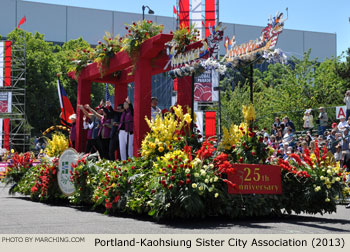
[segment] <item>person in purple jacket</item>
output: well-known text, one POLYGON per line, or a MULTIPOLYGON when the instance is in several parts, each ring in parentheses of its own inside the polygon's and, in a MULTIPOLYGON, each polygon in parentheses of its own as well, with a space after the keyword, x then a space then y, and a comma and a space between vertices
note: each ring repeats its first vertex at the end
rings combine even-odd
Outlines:
POLYGON ((101 126, 99 131, 98 134, 101 139, 103 155, 104 158, 109 159, 110 159, 109 154, 109 149, 110 135, 112 127, 112 119, 107 116, 107 112, 105 108, 103 108, 103 115, 101 118, 101 126))
POLYGON ((104 106, 102 109, 103 109, 103 113, 102 115, 98 113, 94 110, 87 104, 86 103, 85 108, 89 109, 91 113, 93 113, 100 122, 100 125, 98 133, 98 138, 100 139, 101 145, 101 157, 106 159, 110 159, 109 154, 109 148, 110 134, 112 126, 112 121, 110 120, 112 119, 107 116, 107 110, 104 106))
POLYGON ((129 157, 133 157, 133 113, 134 115, 133 107, 130 101, 129 97, 127 97, 123 105, 124 107, 124 111, 121 116, 120 123, 118 128, 119 132, 119 141, 121 160, 125 160, 129 157))
MULTIPOLYGON (((86 153, 94 153, 97 151, 102 154, 100 143, 98 140, 98 134, 100 121, 97 118, 93 113, 89 113, 82 105, 78 105, 78 106, 84 114, 83 121, 83 128, 88 131, 87 136, 86 153)), ((96 107, 96 111, 98 114, 102 114, 102 110, 98 107, 96 107)))

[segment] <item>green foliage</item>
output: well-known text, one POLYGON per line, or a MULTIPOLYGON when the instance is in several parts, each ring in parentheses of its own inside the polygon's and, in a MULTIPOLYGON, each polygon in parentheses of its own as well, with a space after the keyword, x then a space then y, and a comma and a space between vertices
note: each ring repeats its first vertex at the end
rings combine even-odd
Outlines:
POLYGON ((69 72, 75 72, 75 76, 76 80, 78 79, 80 75, 82 70, 88 66, 89 64, 93 63, 95 54, 95 49, 91 48, 87 48, 86 50, 85 48, 81 50, 77 50, 71 63, 71 67, 69 68, 69 72))
POLYGON ((15 43, 26 43, 26 116, 28 119, 30 125, 33 126, 36 132, 46 128, 58 121, 58 116, 57 119, 52 116, 54 114, 59 115, 59 109, 56 82, 56 73, 60 71, 60 65, 55 55, 56 46, 49 42, 44 41, 44 36, 38 33, 33 34, 19 29, 16 29, 8 34, 7 38, 15 43))
POLYGON ((94 207, 101 206, 105 208, 107 213, 123 212, 127 210, 126 207, 128 199, 133 191, 132 188, 134 185, 138 185, 137 178, 142 177, 142 169, 138 177, 132 177, 136 174, 135 166, 137 163, 140 170, 141 166, 140 160, 136 161, 129 160, 121 162, 112 162, 108 161, 101 163, 100 161, 101 168, 98 173, 96 177, 98 182, 93 195, 92 200, 94 207))
POLYGON ((28 170, 18 184, 15 191, 21 193, 25 195, 29 195, 33 200, 42 201, 52 201, 57 200, 64 197, 60 191, 58 185, 57 179, 57 175, 58 159, 54 159, 53 161, 43 160, 39 165, 35 166, 28 170))
POLYGON ((233 163, 241 163, 256 164, 260 163, 264 164, 268 158, 270 150, 263 142, 263 135, 257 135, 252 129, 248 129, 248 132, 244 132, 240 142, 232 146, 232 149, 227 153, 230 153, 233 159, 233 163))
MULTIPOLYGON (((12 41, 15 44, 26 44, 26 87, 21 87, 26 89, 26 116, 31 127, 33 127, 33 133, 36 135, 52 125, 58 124, 60 111, 57 89, 57 74, 61 72, 60 80, 74 108, 77 100, 77 82, 66 75, 70 69, 70 63, 75 54, 79 51, 85 49, 90 48, 89 44, 81 38, 75 40, 71 40, 60 46, 45 41, 44 35, 37 33, 33 34, 19 29, 16 29, 7 35, 7 39, 12 41)), ((104 86, 100 84, 96 85, 92 85, 92 106, 97 105, 104 96, 104 86)), ((19 57, 19 52, 13 51, 13 54, 19 57)))
MULTIPOLYGON (((270 128, 275 116, 283 116, 288 115, 291 120, 295 123, 297 129, 302 129, 303 123, 303 114, 306 108, 312 108, 317 109, 321 106, 326 107, 338 106, 343 104, 343 99, 346 88, 346 82, 337 75, 336 68, 339 58, 327 59, 319 64, 316 59, 310 60, 310 51, 300 60, 293 57, 291 65, 271 64, 268 66, 268 70, 262 73, 257 69, 254 70, 254 82, 253 86, 254 96, 254 103, 256 110, 257 125, 262 128, 270 128)), ((243 85, 237 85, 233 91, 227 90, 222 93, 222 103, 223 107, 222 111, 223 125, 228 127, 233 123, 238 124, 243 120, 240 111, 241 106, 249 102, 250 91, 247 79, 243 85)), ((228 83, 232 81, 232 76, 226 76, 221 85, 228 87, 228 83)), ((334 119, 335 111, 329 110, 328 114, 331 120, 334 119)), ((319 111, 315 111, 314 117, 317 117, 319 111)))
MULTIPOLYGON (((344 182, 348 173, 343 173, 335 162, 327 153, 327 149, 319 150, 317 146, 312 154, 306 153, 301 157, 295 154, 291 154, 288 161, 281 159, 276 161, 281 168, 282 187, 283 191, 282 195, 266 195, 262 194, 248 195, 239 194, 239 186, 226 179, 227 173, 239 177, 233 164, 239 153, 247 162, 264 163, 267 151, 262 148, 262 153, 253 155, 250 150, 246 151, 238 146, 224 152, 217 152, 213 145, 206 141, 197 153, 197 158, 190 160, 194 153, 190 154, 181 150, 169 152, 152 160, 143 158, 136 158, 125 161, 86 161, 83 157, 74 168, 71 179, 74 183, 76 190, 73 196, 69 197, 71 204, 86 205, 105 210, 109 214, 127 213, 134 214, 147 214, 156 219, 183 218, 203 218, 209 216, 221 216, 233 218, 256 216, 265 216, 273 214, 281 215, 283 211, 287 213, 331 213, 336 211, 336 203, 340 196, 348 197, 350 191, 344 182), (227 194, 228 187, 232 187, 238 194, 227 194), (262 157, 256 161, 255 157, 262 157)), ((58 200, 64 198, 57 187, 57 159, 51 162, 43 160, 39 165, 28 169, 18 182, 15 191, 30 196, 33 200, 47 201, 58 200)), ((242 135, 241 146, 249 144, 248 136, 259 146, 259 141, 252 130, 250 136, 242 135)))
POLYGON ((349 47, 346 53, 345 62, 339 62, 337 65, 337 71, 336 71, 339 76, 345 80, 349 81, 348 82, 348 87, 349 89, 350 73, 350 49, 349 47))
POLYGON ((175 46, 175 50, 178 52, 184 52, 187 45, 188 45, 194 42, 198 41, 198 39, 199 31, 196 29, 194 25, 189 26, 191 27, 187 27, 185 26, 181 27, 174 32, 173 38, 173 42, 175 46))
POLYGON ((96 166, 94 162, 90 161, 86 161, 84 157, 78 161, 76 165, 74 165, 74 172, 71 172, 71 181, 74 183, 75 191, 73 195, 69 197, 70 202, 77 205, 82 204, 91 204, 94 190, 98 183, 96 179, 98 171, 96 166))
MULTIPOLYGON (((77 82, 71 78, 67 75, 71 69, 71 64, 72 60, 78 51, 90 48, 89 44, 81 38, 77 39, 68 41, 62 45, 61 50, 57 51, 55 55, 57 56, 61 68, 59 73, 63 73, 60 76, 60 82, 63 86, 72 104, 74 109, 77 101, 77 82)), ((95 85, 92 85, 92 92, 95 91, 94 88, 95 85)), ((103 90, 103 87, 100 87, 101 91, 103 90)), ((99 99, 104 96, 99 96, 98 100, 99 99)), ((96 105, 97 103, 100 101, 96 101, 96 105)), ((93 95, 92 100, 93 102, 93 95)))
POLYGON ((249 91, 249 87, 246 85, 242 87, 237 86, 234 90, 235 91, 227 90, 221 94, 222 112, 222 125, 226 127, 227 128, 229 128, 232 123, 239 124, 238 121, 239 122, 243 121, 243 113, 242 115, 241 109, 242 105, 248 103, 250 100, 249 91))
POLYGON ((99 64, 99 68, 102 78, 109 66, 110 58, 112 57, 122 49, 123 45, 123 39, 119 34, 114 37, 108 32, 106 32, 106 34, 103 38, 104 42, 99 41, 95 51, 95 60, 93 60, 99 64))
POLYGON ((131 24, 126 24, 126 30, 128 30, 128 33, 125 38, 123 42, 124 44, 124 48, 128 53, 131 59, 133 59, 134 63, 135 63, 138 56, 139 47, 140 47, 143 42, 152 37, 156 35, 161 33, 163 30, 163 25, 159 25, 148 20, 143 20, 141 21, 135 22, 131 24))
MULTIPOLYGON (((32 154, 28 152, 27 152, 23 154, 14 153, 10 154, 9 158, 11 161, 4 178, 3 181, 7 184, 15 184, 19 182, 32 166, 33 160, 32 154)), ((12 192, 11 190, 10 193, 12 192)))

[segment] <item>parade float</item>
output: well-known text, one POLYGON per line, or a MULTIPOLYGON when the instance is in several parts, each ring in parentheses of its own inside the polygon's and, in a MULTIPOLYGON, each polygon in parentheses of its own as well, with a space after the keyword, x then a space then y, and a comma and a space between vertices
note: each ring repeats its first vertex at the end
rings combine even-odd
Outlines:
MULTIPOLYGON (((135 81, 134 148, 137 157, 123 161, 100 160, 98 156, 78 153, 83 149, 85 136, 82 130, 83 113, 77 109, 77 150, 66 149, 68 142, 64 134, 54 135, 40 161, 34 166, 31 154, 8 153, 9 165, 3 182, 12 185, 11 191, 30 196, 32 200, 44 202, 66 201, 73 205, 84 206, 112 214, 150 215, 156 219, 181 218, 202 218, 210 216, 220 216, 231 218, 277 215, 296 213, 322 214, 335 212, 337 203, 348 196, 350 192, 346 182, 347 175, 339 166, 326 148, 319 149, 317 142, 315 148, 300 155, 292 154, 284 158, 272 155, 275 151, 263 143, 263 132, 255 127, 255 111, 252 104, 243 107, 244 122, 226 129, 220 142, 215 138, 203 139, 196 128, 193 110, 193 76, 207 69, 225 70, 226 65, 222 65, 214 56, 218 43, 223 37, 223 29, 220 25, 211 29, 211 35, 203 40, 197 39, 195 28, 181 28, 173 34, 162 34, 162 26, 145 20, 126 26, 129 34, 124 38, 107 36, 95 49, 77 52, 70 75, 78 81, 78 104, 90 104, 91 82, 111 83, 115 85, 115 105, 125 100, 128 82, 135 81), (173 78, 178 78, 178 105, 163 116, 150 121, 151 76, 162 72, 169 72, 173 78)), ((237 47, 226 40, 227 58, 231 62, 244 60, 245 55, 257 55, 274 44, 283 26, 282 15, 278 14, 264 31, 262 40, 237 47)))
POLYGON ((244 110, 245 122, 225 130, 223 141, 218 145, 212 140, 198 141, 202 137, 190 128, 192 119, 189 112, 184 113, 181 106, 176 106, 173 113, 167 113, 164 118, 159 117, 154 121, 148 121, 151 130, 143 140, 141 150, 141 156, 124 161, 115 161, 97 160, 96 156, 76 155, 77 162, 70 165, 60 157, 43 157, 40 163, 33 167, 29 154, 21 155, 14 153, 13 160, 3 182, 15 183, 12 191, 29 196, 32 200, 46 202, 68 201, 73 205, 81 205, 104 211, 109 214, 127 213, 133 215, 148 214, 156 219, 173 218, 203 218, 209 216, 221 216, 231 218, 277 215, 296 213, 322 214, 335 212, 337 203, 348 196, 350 191, 346 183, 346 173, 342 171, 326 148, 320 149, 317 144, 314 150, 300 155, 292 154, 286 159, 271 156, 272 150, 263 143, 263 136, 259 130, 254 127, 254 109, 250 106, 244 110), (65 196, 58 182, 71 183, 73 191, 65 196))

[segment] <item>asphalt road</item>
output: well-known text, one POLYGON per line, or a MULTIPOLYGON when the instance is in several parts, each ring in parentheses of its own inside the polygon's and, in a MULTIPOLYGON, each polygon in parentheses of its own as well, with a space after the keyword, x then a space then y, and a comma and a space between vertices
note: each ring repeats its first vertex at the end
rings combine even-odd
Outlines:
POLYGON ((344 233, 350 233, 350 209, 345 209, 345 206, 339 205, 335 214, 315 215, 300 215, 284 216, 280 218, 260 218, 237 220, 228 220, 221 218, 212 218, 201 220, 192 220, 168 221, 159 223, 155 222, 152 218, 144 217, 121 216, 115 217, 108 216, 101 213, 66 205, 50 205, 42 203, 33 202, 26 197, 19 195, 12 196, 8 195, 8 186, 6 189, 3 184, 0 184, 0 233, 3 234, 186 234, 301 234, 344 233))

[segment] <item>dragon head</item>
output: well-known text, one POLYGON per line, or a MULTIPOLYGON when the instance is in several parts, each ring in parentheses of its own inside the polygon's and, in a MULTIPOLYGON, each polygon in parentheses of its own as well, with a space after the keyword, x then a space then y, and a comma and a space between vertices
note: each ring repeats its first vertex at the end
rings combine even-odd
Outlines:
POLYGON ((286 19, 283 19, 283 13, 281 13, 277 12, 275 17, 273 18, 272 25, 272 29, 274 34, 281 33, 284 27, 284 21, 286 21, 286 19))

